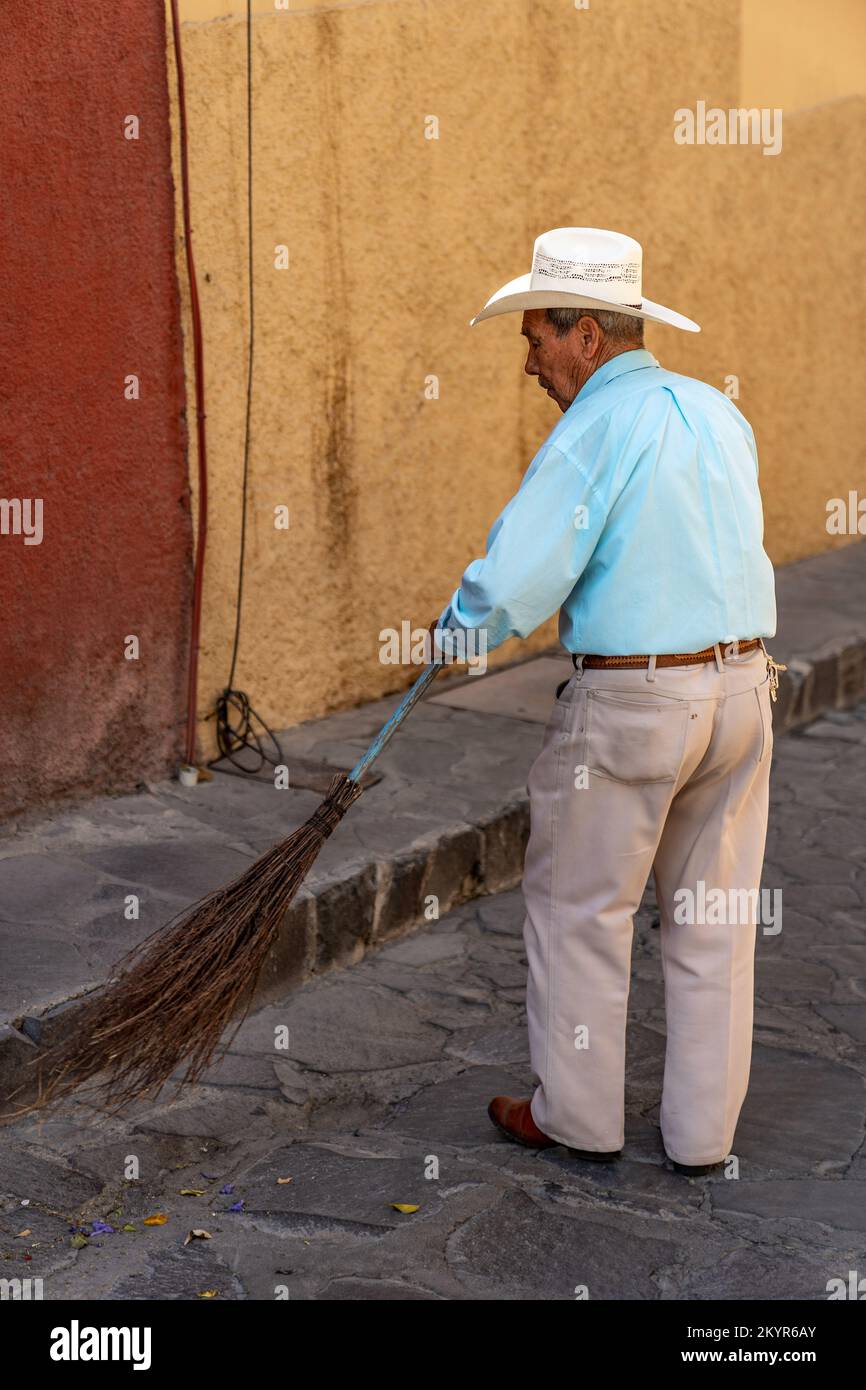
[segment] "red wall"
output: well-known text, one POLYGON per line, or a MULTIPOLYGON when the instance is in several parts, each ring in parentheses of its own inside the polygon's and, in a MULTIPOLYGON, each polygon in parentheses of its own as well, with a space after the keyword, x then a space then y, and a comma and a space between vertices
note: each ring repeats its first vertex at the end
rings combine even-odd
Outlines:
POLYGON ((41 545, 24 545, 22 536, 0 535, 0 815, 88 791, 127 788, 173 769, 182 751, 191 577, 191 533, 186 461, 185 398, 178 290, 174 258, 174 213, 163 0, 28 0, 3 6, 0 95, 4 174, 0 225, 4 266, 0 308, 0 498, 43 498, 44 538, 41 545), (122 647, 128 633, 140 637, 141 658, 125 661, 122 647), (140 118, 140 139, 125 140, 122 121, 131 113, 140 118), (141 400, 124 400, 124 377, 140 376, 141 400))

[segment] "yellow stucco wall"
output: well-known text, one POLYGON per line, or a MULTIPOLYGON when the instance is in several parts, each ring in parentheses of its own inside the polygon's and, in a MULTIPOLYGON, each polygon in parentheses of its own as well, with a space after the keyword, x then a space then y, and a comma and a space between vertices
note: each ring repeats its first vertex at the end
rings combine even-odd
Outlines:
POLYGON ((866 95, 866 0, 742 0, 741 100, 744 105, 778 105, 790 111, 855 94, 866 95))
MULTIPOLYGON (((738 105, 743 57, 739 0, 593 0, 588 12, 562 0, 364 0, 261 14, 255 21, 255 206, 256 360, 243 636, 236 681, 276 727, 405 687, 416 671, 379 664, 379 629, 426 623, 440 610, 559 413, 524 374, 518 315, 468 328, 468 320, 501 283, 528 269, 534 236, 557 224, 590 224, 624 230, 644 243, 644 293, 699 320, 700 337, 649 325, 647 343, 665 365, 722 386, 732 373, 759 442, 769 552, 778 564, 838 543, 824 530, 825 499, 866 485, 862 447, 866 410, 860 386, 865 331, 856 300, 864 239, 866 98, 856 97, 786 114, 782 154, 766 158, 757 146, 677 146, 673 111, 701 99, 724 108, 738 105), (289 532, 274 530, 273 508, 290 507, 289 532), (289 248, 289 270, 272 268, 277 244, 289 248), (439 140, 423 138, 428 114, 440 122, 439 140), (429 375, 439 377, 439 400, 423 396, 429 375)), ((241 16, 206 21, 212 0, 185 0, 184 48, 190 109, 193 228, 205 327, 210 465, 210 522, 199 696, 203 715, 227 678, 234 624, 246 370, 245 24, 241 16)), ((553 621, 526 644, 508 643, 494 659, 509 660, 556 638, 553 621)), ((213 750, 206 724, 202 752, 213 750)))

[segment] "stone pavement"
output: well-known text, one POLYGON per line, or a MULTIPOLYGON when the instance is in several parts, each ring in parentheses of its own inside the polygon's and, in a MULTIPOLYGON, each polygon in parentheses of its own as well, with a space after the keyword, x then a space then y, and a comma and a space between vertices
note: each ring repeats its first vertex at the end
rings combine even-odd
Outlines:
MULTIPOLYGON (((303 821, 319 805, 320 792, 296 788, 294 771, 307 756, 350 769, 398 701, 393 697, 298 726, 281 737, 293 786, 278 792, 271 781, 222 776, 189 790, 169 781, 126 796, 103 797, 5 828, 0 855, 0 1093, 11 1084, 36 1043, 56 1036, 76 998, 97 985, 120 955, 202 895, 230 879, 303 821), (138 899, 138 918, 127 918, 129 895, 138 899)), ((484 677, 440 678, 375 766, 383 779, 367 790, 327 845, 286 920, 281 938, 262 974, 257 1001, 264 1004, 330 967, 359 961, 367 949, 424 926, 423 904, 434 895, 442 912, 473 897, 513 887, 519 882, 528 824, 526 776, 538 749, 556 685, 573 669, 561 651, 484 677)), ((776 659, 789 663, 773 718, 778 732, 866 697, 866 547, 866 540, 777 571, 779 636, 767 645, 776 659)))
MULTIPOLYGON (((630 1014, 625 1152, 617 1164, 597 1165, 570 1159, 564 1149, 524 1150, 498 1135, 485 1116, 494 1093, 529 1094, 531 1083, 525 1029, 521 899, 516 891, 481 897, 342 971, 327 973, 251 1016, 236 1035, 224 1062, 174 1103, 162 1099, 119 1117, 98 1116, 80 1101, 49 1118, 0 1127, 0 1278, 43 1277, 46 1299, 327 1299, 571 1300, 582 1289, 594 1300, 826 1300, 829 1281, 866 1277, 866 797, 866 702, 776 739, 765 888, 782 890, 782 931, 759 936, 752 1082, 734 1144, 740 1175, 688 1179, 673 1172, 660 1147, 658 1113, 664 1043, 663 987, 651 889, 636 920, 630 1014), (211 1236, 182 1243, 192 1228, 211 1236)), ((184 882, 179 859, 168 867, 162 889, 184 882)))

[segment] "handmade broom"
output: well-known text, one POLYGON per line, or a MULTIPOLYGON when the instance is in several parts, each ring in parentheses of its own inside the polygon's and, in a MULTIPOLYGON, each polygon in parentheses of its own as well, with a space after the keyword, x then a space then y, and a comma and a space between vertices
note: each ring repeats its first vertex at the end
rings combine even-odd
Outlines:
POLYGON ((167 1082, 184 1062, 187 1068, 177 1088, 194 1082, 211 1061, 227 1026, 238 1016, 238 1028, 252 999, 255 983, 289 906, 325 842, 362 791, 361 779, 441 669, 442 661, 434 661, 427 666, 351 772, 336 775, 323 802, 307 821, 227 886, 219 888, 137 946, 115 966, 107 984, 77 1011, 71 1032, 31 1064, 37 1071, 37 1096, 16 1113, 25 1114, 59 1100, 90 1081, 94 1092, 116 1109, 167 1082))

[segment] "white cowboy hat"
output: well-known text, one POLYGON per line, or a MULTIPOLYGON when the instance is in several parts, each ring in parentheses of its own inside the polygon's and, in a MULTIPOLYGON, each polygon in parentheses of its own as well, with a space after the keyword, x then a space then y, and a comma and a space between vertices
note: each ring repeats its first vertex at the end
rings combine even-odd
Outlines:
POLYGON ((554 229, 540 235, 535 242, 531 272, 507 283, 495 293, 482 310, 469 322, 471 326, 485 319, 510 311, 555 307, 579 307, 609 310, 694 332, 701 331, 698 324, 678 313, 641 296, 642 248, 634 239, 616 232, 593 228, 566 227, 554 229))

